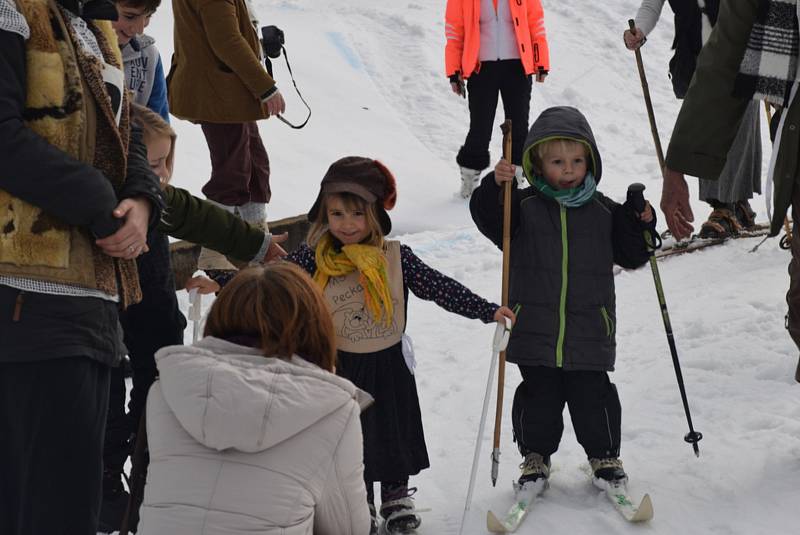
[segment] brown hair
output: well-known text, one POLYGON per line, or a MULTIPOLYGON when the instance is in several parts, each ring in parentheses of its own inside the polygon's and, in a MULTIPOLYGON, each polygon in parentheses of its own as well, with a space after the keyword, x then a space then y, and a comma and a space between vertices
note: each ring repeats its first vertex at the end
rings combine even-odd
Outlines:
POLYGON ((246 336, 259 339, 265 356, 275 356, 286 359, 298 355, 326 370, 333 372, 336 354, 334 330, 330 312, 319 287, 303 270, 293 264, 281 261, 271 263, 263 267, 253 267, 240 271, 221 291, 212 306, 206 322, 204 335, 226 339, 238 336, 246 336))
POLYGON ((311 224, 306 240, 309 246, 315 247, 325 232, 329 231, 328 224, 327 207, 328 199, 335 197, 341 199, 346 209, 363 211, 366 218, 366 222, 369 233, 362 243, 379 247, 383 245, 383 235, 376 208, 375 203, 370 203, 359 196, 351 193, 344 192, 342 193, 334 193, 322 194, 318 217, 311 224))
POLYGON ((173 171, 175 148, 177 135, 169 123, 164 120, 160 115, 146 107, 133 103, 131 105, 131 114, 133 123, 142 128, 144 141, 146 145, 148 140, 154 137, 170 137, 170 150, 166 160, 166 166, 170 176, 162 178, 162 187, 169 183, 173 171))
POLYGON ((145 15, 153 15, 161 3, 161 0, 115 0, 115 4, 121 7, 126 7, 136 9, 142 8, 145 15))

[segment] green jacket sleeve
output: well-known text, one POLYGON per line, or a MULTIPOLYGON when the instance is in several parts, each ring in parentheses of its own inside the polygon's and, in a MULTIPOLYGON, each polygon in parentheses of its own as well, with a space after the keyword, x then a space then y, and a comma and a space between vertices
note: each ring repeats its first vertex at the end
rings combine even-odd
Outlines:
POLYGON ((265 252, 269 244, 270 235, 211 203, 194 196, 186 190, 167 185, 164 192, 167 206, 163 213, 158 230, 173 237, 195 243, 242 261, 249 262, 265 252))
POLYGON ((735 78, 742 60, 751 29, 756 19, 758 0, 722 0, 718 19, 709 39, 698 56, 697 67, 674 128, 666 156, 666 164, 670 169, 706 179, 717 179, 725 164, 728 152, 736 135, 743 115, 750 101, 732 96, 735 78))

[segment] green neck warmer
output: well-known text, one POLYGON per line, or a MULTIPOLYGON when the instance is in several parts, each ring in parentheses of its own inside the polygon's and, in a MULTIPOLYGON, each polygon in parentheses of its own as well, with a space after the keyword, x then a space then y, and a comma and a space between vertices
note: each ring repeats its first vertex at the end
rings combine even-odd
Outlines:
POLYGON ((596 191, 596 182, 593 174, 588 171, 583 182, 580 186, 568 189, 556 189, 551 186, 539 175, 534 176, 533 187, 549 198, 553 199, 562 205, 568 208, 573 208, 581 206, 591 199, 596 191))

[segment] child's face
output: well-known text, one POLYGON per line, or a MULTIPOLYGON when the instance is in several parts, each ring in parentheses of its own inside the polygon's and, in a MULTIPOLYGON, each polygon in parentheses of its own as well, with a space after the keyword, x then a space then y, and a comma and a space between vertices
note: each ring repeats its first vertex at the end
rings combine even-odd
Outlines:
POLYGON ((326 206, 328 223, 331 234, 339 240, 343 245, 357 244, 364 240, 369 234, 366 215, 364 211, 354 208, 348 209, 342 199, 336 195, 330 195, 326 200, 326 206))
POLYGON ((587 160, 586 149, 582 144, 574 143, 554 143, 542 157, 542 175, 549 185, 555 189, 568 189, 578 187, 583 183, 587 170, 587 160))
POLYGON ((172 146, 172 142, 169 136, 147 136, 145 143, 147 150, 148 159, 151 170, 160 178, 162 183, 168 182, 170 178, 170 171, 167 164, 168 159, 172 146))
POLYGON ((117 35, 120 46, 127 45, 131 38, 142 33, 149 23, 152 13, 146 13, 144 7, 129 7, 123 2, 118 2, 116 6, 118 14, 118 21, 112 21, 112 25, 117 35))

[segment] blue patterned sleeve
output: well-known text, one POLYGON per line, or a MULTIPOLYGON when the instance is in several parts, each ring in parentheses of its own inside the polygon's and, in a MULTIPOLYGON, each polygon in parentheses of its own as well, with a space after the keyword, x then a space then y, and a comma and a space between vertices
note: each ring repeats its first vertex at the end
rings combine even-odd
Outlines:
POLYGON ((296 264, 308 273, 308 274, 313 276, 316 271, 316 266, 315 253, 313 249, 304 243, 286 256, 285 260, 296 264))
POLYGON ((432 301, 446 310, 470 319, 479 319, 485 323, 492 323, 494 314, 499 306, 477 295, 460 283, 427 265, 412 252, 411 248, 405 245, 401 245, 401 261, 404 283, 413 294, 421 299, 432 301))

